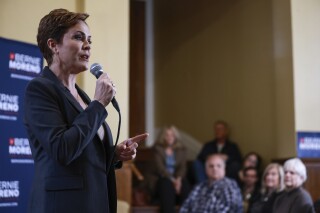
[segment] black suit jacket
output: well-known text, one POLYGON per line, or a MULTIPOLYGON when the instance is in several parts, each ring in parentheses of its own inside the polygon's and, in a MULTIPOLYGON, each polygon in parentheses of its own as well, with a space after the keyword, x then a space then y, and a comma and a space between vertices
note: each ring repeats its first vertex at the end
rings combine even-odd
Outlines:
POLYGON ((77 89, 81 97, 89 106, 84 110, 67 89, 47 66, 43 71, 41 76, 34 79, 29 83, 26 89, 25 100, 25 124, 28 135, 31 149, 34 160, 35 172, 28 212, 33 213, 71 213, 73 212, 116 213, 116 186, 114 169, 114 165, 111 161, 111 155, 114 149, 112 136, 108 125, 104 122, 108 114, 105 108, 97 101, 90 101, 89 97, 77 86, 77 89), (106 133, 102 142, 96 133, 101 125, 103 125, 106 133), (111 169, 107 172, 110 165, 111 169))

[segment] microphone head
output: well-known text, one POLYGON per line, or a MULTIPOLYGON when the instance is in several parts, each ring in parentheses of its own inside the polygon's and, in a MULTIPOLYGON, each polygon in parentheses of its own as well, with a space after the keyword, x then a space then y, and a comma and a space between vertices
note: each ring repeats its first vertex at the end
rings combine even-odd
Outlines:
POLYGON ((95 64, 92 64, 90 68, 90 72, 97 78, 99 78, 99 77, 103 72, 102 66, 98 63, 93 63, 95 64))

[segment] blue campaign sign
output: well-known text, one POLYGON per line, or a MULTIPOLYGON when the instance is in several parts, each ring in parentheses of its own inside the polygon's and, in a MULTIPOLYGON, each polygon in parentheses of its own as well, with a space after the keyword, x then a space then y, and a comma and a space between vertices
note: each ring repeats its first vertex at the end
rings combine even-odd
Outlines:
POLYGON ((24 106, 24 98, 25 88, 30 80, 37 76, 41 72, 43 65, 43 58, 37 46, 30 44, 11 40, 0 37, 0 127, 0 166, 1 170, 0 175, 0 212, 5 213, 22 212, 26 212, 33 176, 33 161, 30 148, 29 143, 23 122, 24 106))
POLYGON ((305 158, 319 158, 320 156, 320 132, 297 132, 297 151, 298 157, 305 158))

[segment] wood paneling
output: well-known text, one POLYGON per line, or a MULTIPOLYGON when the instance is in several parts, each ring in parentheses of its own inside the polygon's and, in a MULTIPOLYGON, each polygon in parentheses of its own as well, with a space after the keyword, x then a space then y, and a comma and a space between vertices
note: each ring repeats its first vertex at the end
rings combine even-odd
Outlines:
POLYGON ((306 182, 304 184, 305 189, 311 194, 311 196, 313 199, 315 201, 320 198, 320 159, 302 159, 306 166, 307 170, 308 177, 306 182))
POLYGON ((130 62, 129 84, 130 82, 129 90, 129 131, 130 137, 145 132, 145 2, 143 1, 132 0, 130 3, 130 62))

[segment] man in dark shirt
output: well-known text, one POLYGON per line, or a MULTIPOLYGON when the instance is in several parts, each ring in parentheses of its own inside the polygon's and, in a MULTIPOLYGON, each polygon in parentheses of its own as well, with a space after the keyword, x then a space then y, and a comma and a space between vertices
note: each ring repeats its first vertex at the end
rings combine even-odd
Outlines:
POLYGON ((241 162, 242 158, 238 146, 233 142, 228 139, 228 126, 226 122, 222 121, 217 121, 214 125, 215 138, 211 141, 207 142, 203 147, 194 163, 195 174, 195 178, 197 183, 202 181, 206 179, 205 171, 204 168, 204 164, 206 159, 209 155, 218 153, 221 154, 226 162, 226 176, 231 178, 236 179, 236 178, 241 167, 241 162))

